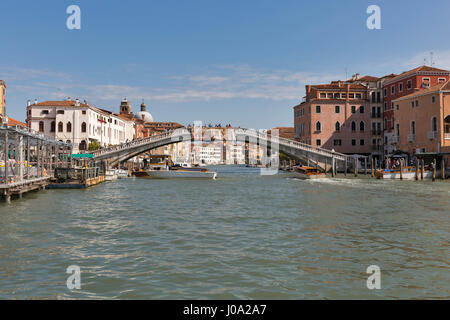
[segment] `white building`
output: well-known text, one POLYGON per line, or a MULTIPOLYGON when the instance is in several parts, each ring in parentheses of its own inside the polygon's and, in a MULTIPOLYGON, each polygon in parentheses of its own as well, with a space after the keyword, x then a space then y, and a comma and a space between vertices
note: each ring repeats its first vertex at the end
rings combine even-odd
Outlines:
POLYGON ((74 100, 69 99, 62 101, 47 101, 38 103, 36 99, 33 105, 28 100, 27 113, 27 123, 28 127, 53 137, 58 140, 72 143, 74 147, 73 153, 81 152, 88 149, 89 144, 95 141, 102 146, 116 145, 132 139, 133 133, 131 129, 134 125, 121 118, 117 114, 91 106, 85 102, 81 104, 78 99, 74 100))
POLYGON ((199 148, 199 150, 198 159, 200 163, 211 165, 216 165, 221 163, 222 161, 222 153, 223 149, 219 146, 215 146, 212 145, 208 146, 203 146, 199 148))

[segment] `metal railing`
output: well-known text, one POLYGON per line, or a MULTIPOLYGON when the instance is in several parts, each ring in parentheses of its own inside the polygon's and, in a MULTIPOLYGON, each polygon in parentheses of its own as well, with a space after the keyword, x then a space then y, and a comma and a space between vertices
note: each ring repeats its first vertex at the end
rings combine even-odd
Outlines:
POLYGON ((437 131, 432 131, 428 132, 428 139, 433 140, 437 139, 437 131))
POLYGON ((408 134, 408 142, 415 142, 416 140, 416 135, 414 134, 408 134))

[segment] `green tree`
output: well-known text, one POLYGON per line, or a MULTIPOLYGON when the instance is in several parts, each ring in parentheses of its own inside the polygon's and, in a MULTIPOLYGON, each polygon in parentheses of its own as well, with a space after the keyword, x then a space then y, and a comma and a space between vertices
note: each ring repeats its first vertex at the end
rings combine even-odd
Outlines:
POLYGON ((100 144, 96 141, 92 141, 94 142, 89 143, 88 149, 89 151, 93 151, 97 150, 101 148, 100 144))

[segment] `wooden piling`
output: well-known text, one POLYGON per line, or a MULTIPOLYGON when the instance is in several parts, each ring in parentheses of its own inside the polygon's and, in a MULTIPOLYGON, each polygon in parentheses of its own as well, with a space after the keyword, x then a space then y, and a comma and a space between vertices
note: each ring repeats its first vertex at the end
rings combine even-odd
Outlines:
POLYGON ((425 179, 424 178, 424 159, 422 159, 421 162, 421 171, 420 176, 421 174, 421 180, 425 179))
POLYGON ((9 165, 9 146, 8 135, 8 131, 6 128, 5 133, 5 144, 4 148, 5 158, 5 168, 4 172, 5 176, 5 182, 6 186, 8 184, 9 176, 9 171, 8 173, 9 165))
POLYGON ((441 174, 442 180, 445 180, 446 178, 446 173, 445 162, 444 157, 442 157, 441 164, 441 174))
POLYGON ((419 179, 419 161, 417 158, 416 163, 415 178, 416 181, 420 180, 419 179))
POLYGON ((347 169, 348 171, 347 166, 347 161, 348 161, 347 157, 344 161, 344 173, 345 177, 347 174, 347 169))
POLYGON ((371 176, 373 177, 375 176, 374 172, 375 174, 374 169, 374 159, 372 155, 371 160, 371 176))
POLYGON ((325 167, 325 177, 327 174, 327 160, 325 157, 324 169, 325 167))
POLYGON ((332 173, 332 177, 335 177, 336 169, 336 162, 334 156, 332 158, 332 167, 331 169, 332 173))
POLYGON ((434 158, 433 161, 433 168, 432 181, 435 181, 436 179, 436 158, 434 158))
POLYGON ((403 180, 403 159, 400 159, 400 180, 403 180))
POLYGON ((356 157, 354 160, 354 174, 356 178, 358 175, 358 160, 356 157))
POLYGON ((365 163, 365 170, 364 175, 367 175, 368 165, 368 157, 366 157, 364 161, 365 163))

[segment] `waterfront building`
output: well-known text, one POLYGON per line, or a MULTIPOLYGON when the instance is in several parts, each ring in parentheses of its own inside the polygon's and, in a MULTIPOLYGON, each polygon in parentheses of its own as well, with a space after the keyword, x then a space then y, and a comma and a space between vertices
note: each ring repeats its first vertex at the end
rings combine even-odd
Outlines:
POLYGON ((210 165, 216 165, 221 163, 222 161, 222 148, 214 145, 207 145, 199 148, 199 152, 198 159, 199 163, 210 165))
POLYGON ((69 99, 61 101, 50 101, 38 102, 36 99, 33 104, 28 100, 27 113, 27 126, 32 129, 52 137, 58 140, 71 143, 73 144, 74 153, 82 152, 88 149, 90 143, 96 142, 101 146, 107 146, 120 144, 127 140, 126 131, 126 123, 119 115, 112 112, 89 105, 85 100, 82 104, 78 99, 73 100, 69 99))
POLYGON ((395 105, 394 100, 414 93, 421 90, 427 89, 433 86, 444 83, 450 79, 450 73, 449 71, 423 65, 417 68, 404 72, 399 75, 385 81, 383 85, 383 98, 384 136, 384 147, 385 157, 393 153, 396 149, 396 141, 393 140, 394 134, 394 128, 396 120, 394 115, 395 111, 395 105))
POLYGON ((412 157, 415 153, 434 152, 450 152, 450 80, 415 92, 400 98, 393 100, 394 107, 393 114, 394 124, 393 137, 392 141, 396 150, 407 153, 412 157))
POLYGON ((295 139, 301 142, 315 146, 343 153, 351 154, 370 155, 372 151, 370 143, 372 135, 370 130, 371 120, 369 93, 368 89, 365 85, 358 83, 351 83, 340 81, 334 81, 329 84, 313 85, 306 85, 306 95, 303 99, 302 103, 294 107, 295 139))

